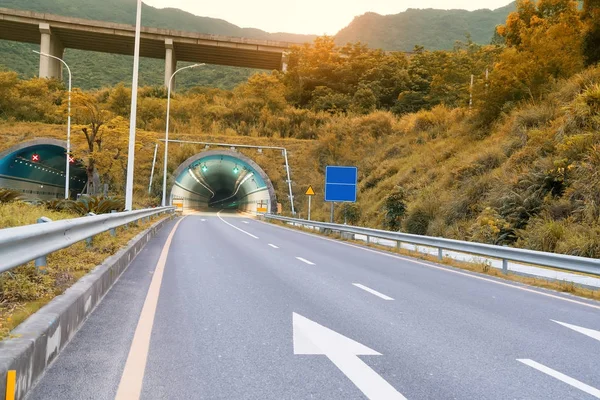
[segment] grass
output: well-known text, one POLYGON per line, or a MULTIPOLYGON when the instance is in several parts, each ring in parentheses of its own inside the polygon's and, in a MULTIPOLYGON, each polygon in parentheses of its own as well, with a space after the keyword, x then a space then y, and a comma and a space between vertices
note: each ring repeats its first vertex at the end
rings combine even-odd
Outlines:
MULTIPOLYGON (((113 237, 107 232, 95 236, 91 247, 87 248, 85 242, 80 242, 47 256, 48 265, 46 274, 37 272, 33 262, 0 274, 0 339, 7 337, 14 328, 54 298, 59 295, 100 264, 108 257, 116 253, 138 234, 151 226, 156 220, 130 225, 128 229, 122 227, 117 229, 117 236, 113 237)), ((33 223, 42 215, 47 216, 54 220, 78 217, 66 212, 53 212, 40 207, 18 202, 0 205, 0 228, 23 225, 33 223)))
MULTIPOLYGON (((491 267, 485 263, 472 263, 460 261, 445 257, 440 261, 438 257, 410 250, 393 248, 372 243, 367 243, 362 241, 341 238, 341 235, 334 233, 321 233, 315 230, 291 225, 278 221, 267 221, 270 223, 284 227, 331 238, 337 240, 354 244, 360 246, 372 248, 385 252, 422 260, 437 264, 441 264, 476 273, 482 274, 509 281, 521 283, 528 285, 574 295, 598 301, 600 301, 600 290, 592 290, 577 285, 571 282, 547 280, 542 278, 528 277, 512 273, 504 274, 501 270, 491 267)), ((596 277, 598 276, 586 274, 581 274, 589 276, 596 277)))

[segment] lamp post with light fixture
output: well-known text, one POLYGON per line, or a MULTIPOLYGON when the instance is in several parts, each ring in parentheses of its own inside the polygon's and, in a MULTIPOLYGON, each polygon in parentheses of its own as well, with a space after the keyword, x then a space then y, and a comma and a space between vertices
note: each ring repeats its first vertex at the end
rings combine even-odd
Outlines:
POLYGON ((55 56, 34 50, 33 52, 43 56, 55 59, 61 62, 67 69, 69 77, 68 88, 68 108, 67 131, 67 138, 66 161, 66 167, 65 190, 65 199, 69 199, 70 195, 69 191, 70 177, 70 163, 71 157, 70 152, 71 150, 70 145, 71 123, 71 103, 72 81, 72 76, 71 71, 69 67, 65 61, 55 56))
POLYGON ((171 95, 172 81, 176 74, 183 70, 198 67, 206 64, 195 64, 180 68, 173 73, 170 78, 168 84, 167 112, 166 117, 165 145, 163 165, 163 181, 162 200, 161 204, 163 207, 167 205, 166 197, 167 187, 167 163, 168 155, 169 133, 170 106, 171 95))

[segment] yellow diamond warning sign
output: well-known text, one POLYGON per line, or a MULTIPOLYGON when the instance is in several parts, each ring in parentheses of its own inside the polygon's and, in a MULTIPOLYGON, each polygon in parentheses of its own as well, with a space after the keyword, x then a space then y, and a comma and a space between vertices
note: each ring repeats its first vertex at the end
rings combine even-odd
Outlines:
POLYGON ((311 196, 315 195, 315 191, 313 190, 312 186, 309 186, 305 194, 306 195, 311 196))

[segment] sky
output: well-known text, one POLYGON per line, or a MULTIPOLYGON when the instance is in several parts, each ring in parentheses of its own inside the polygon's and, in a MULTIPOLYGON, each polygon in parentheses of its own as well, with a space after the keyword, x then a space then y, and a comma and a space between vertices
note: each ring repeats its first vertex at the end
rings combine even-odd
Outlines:
POLYGON ((369 12, 374 12, 385 15, 399 13, 409 8, 463 9, 472 10, 484 8, 495 9, 509 4, 512 0, 357 0, 235 0, 208 1, 187 0, 143 0, 146 4, 158 8, 172 7, 181 9, 196 15, 223 19, 240 27, 261 29, 268 32, 280 32, 323 35, 324 34, 333 35, 352 21, 354 17, 369 12))

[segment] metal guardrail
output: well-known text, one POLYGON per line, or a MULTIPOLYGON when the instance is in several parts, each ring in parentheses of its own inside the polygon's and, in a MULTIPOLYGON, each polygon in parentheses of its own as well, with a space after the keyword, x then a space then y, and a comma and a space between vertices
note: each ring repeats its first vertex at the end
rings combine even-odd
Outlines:
POLYGON ((597 259, 544 252, 508 247, 425 236, 388 231, 352 226, 305 220, 266 214, 265 219, 274 220, 296 224, 307 227, 311 227, 329 230, 336 232, 362 235, 367 236, 367 241, 372 237, 396 241, 399 249, 402 242, 429 247, 437 248, 439 260, 443 259, 443 250, 453 251, 503 260, 503 272, 508 274, 508 261, 520 262, 528 264, 556 268, 562 270, 591 274, 600 276, 600 260, 597 259))
POLYGON ((98 234, 156 215, 173 212, 175 207, 156 208, 90 216, 56 221, 4 229, 0 230, 0 273, 45 256, 59 250, 70 246, 78 242, 89 239, 98 234))

